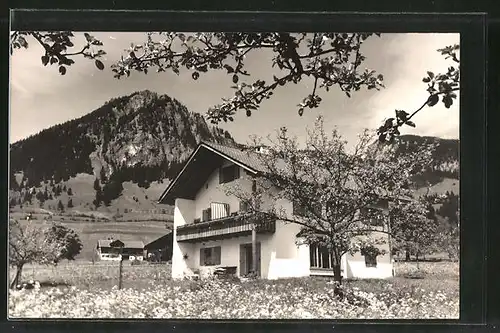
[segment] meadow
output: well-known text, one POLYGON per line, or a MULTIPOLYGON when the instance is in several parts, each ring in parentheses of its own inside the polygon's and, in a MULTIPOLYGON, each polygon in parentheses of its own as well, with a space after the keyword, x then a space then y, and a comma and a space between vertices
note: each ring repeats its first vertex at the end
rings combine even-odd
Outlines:
POLYGON ((459 286, 458 263, 446 262, 420 263, 420 274, 415 278, 416 263, 396 263, 397 276, 387 280, 346 280, 343 285, 345 296, 341 301, 333 295, 332 279, 314 277, 278 280, 255 280, 243 281, 232 279, 216 279, 193 281, 174 281, 170 279, 170 264, 161 264, 123 265, 123 288, 118 291, 118 263, 90 263, 82 261, 62 263, 56 267, 31 266, 26 268, 23 274, 23 281, 34 279, 40 281, 41 287, 29 290, 9 291, 9 315, 10 319, 21 318, 190 318, 222 319, 226 318, 271 319, 316 318, 345 319, 432 319, 459 318, 459 286))

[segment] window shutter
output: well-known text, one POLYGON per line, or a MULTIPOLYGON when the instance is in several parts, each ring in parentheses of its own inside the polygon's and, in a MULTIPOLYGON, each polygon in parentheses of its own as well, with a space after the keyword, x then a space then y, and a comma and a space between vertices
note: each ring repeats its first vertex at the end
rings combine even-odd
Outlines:
POLYGON ((221 247, 219 246, 214 248, 214 256, 215 256, 213 264, 218 265, 222 264, 221 263, 221 247))
POLYGON ((242 212, 246 212, 248 210, 247 203, 244 201, 240 201, 239 204, 239 211, 242 212))
POLYGON ((235 179, 239 179, 240 177, 240 167, 238 165, 234 165, 235 171, 234 176, 235 174, 235 179))
POLYGON ((204 250, 202 247, 200 250, 200 266, 204 266, 205 262, 204 250))
POLYGON ((246 275, 248 273, 246 267, 246 255, 245 248, 243 244, 240 244, 240 260, 239 265, 240 263, 240 268, 239 272, 240 276, 246 275))
POLYGON ((259 243, 257 243, 256 252, 257 252, 256 256, 257 255, 257 273, 260 277, 261 269, 261 244, 259 243))

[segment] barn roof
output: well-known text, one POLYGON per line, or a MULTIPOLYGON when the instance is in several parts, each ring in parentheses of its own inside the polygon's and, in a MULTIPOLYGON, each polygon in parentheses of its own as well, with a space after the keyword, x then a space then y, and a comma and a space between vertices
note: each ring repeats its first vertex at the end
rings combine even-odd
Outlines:
MULTIPOLYGON (((130 248, 143 249, 144 247, 144 243, 141 241, 120 241, 124 243, 124 248, 130 248)), ((98 246, 101 247, 110 247, 110 244, 117 240, 112 239, 114 240, 98 240, 98 246)))
POLYGON ((172 240, 173 242, 173 232, 170 232, 165 235, 158 238, 147 244, 146 244, 144 248, 148 250, 163 249, 167 247, 172 247, 173 245, 172 240))

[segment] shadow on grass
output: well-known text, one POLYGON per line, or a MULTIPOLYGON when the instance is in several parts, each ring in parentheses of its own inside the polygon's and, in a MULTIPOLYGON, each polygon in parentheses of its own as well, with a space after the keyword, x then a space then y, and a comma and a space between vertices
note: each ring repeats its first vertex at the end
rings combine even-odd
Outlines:
POLYGON ((40 286, 41 288, 46 287, 44 288, 51 287, 68 287, 73 286, 69 283, 64 281, 42 281, 40 282, 40 286))

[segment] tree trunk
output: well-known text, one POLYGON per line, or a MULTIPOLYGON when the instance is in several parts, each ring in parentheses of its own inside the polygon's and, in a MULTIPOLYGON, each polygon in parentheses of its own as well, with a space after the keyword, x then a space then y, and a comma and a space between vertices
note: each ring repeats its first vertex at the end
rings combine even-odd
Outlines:
POLYGON ((406 249, 405 252, 405 261, 409 262, 411 258, 410 257, 410 253, 408 249, 406 249))
POLYGON ((334 264, 333 269, 334 277, 334 281, 340 283, 338 284, 342 284, 342 278, 341 269, 341 265, 339 264, 334 264))
POLYGON ((417 269, 419 269, 419 245, 417 242, 416 255, 416 259, 417 269))
POLYGON ((334 293, 335 295, 340 297, 341 299, 343 296, 343 294, 341 290, 342 281, 341 262, 341 257, 334 253, 332 253, 332 257, 333 261, 332 265, 334 278, 334 285, 335 285, 334 289, 334 293))
POLYGON ((11 289, 13 289, 20 283, 22 274, 22 271, 24 264, 21 264, 16 266, 17 268, 15 277, 10 286, 11 289))

